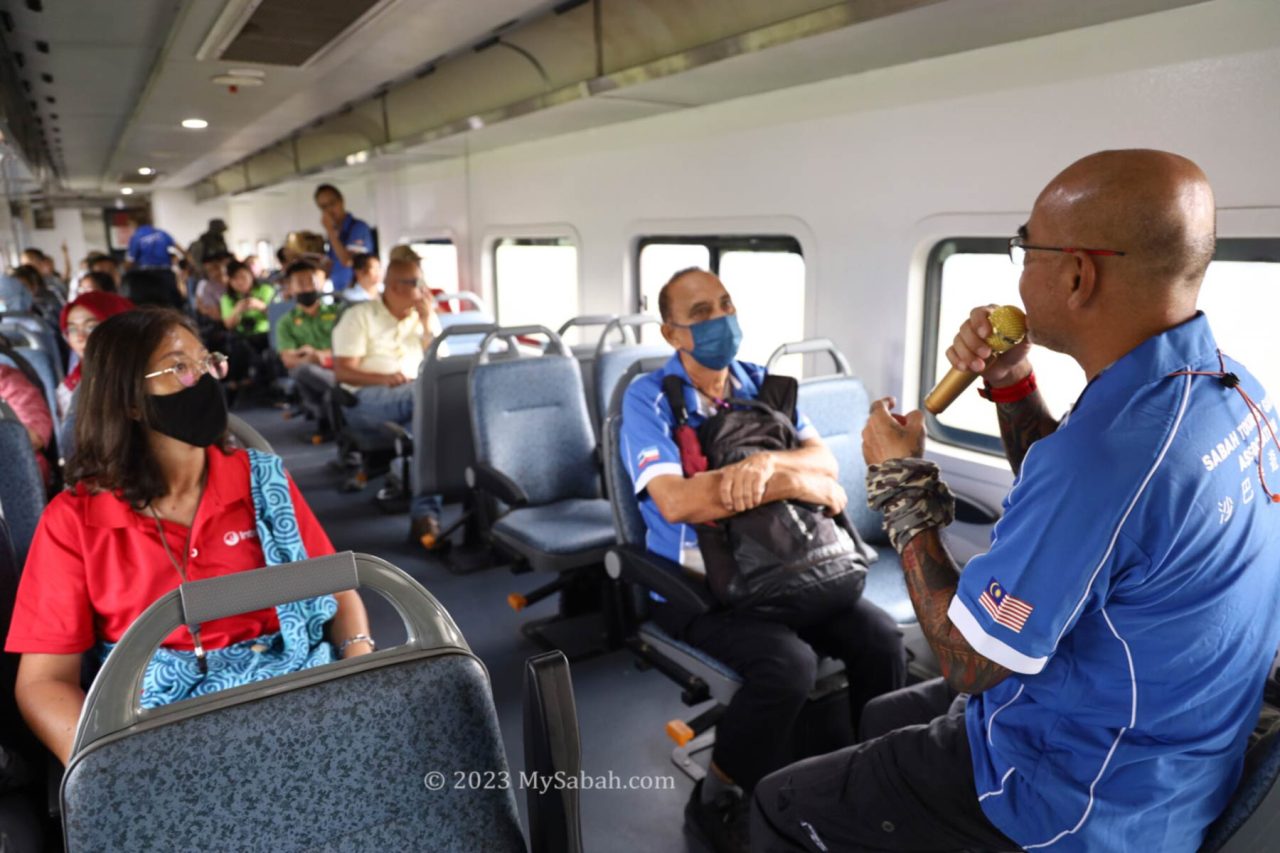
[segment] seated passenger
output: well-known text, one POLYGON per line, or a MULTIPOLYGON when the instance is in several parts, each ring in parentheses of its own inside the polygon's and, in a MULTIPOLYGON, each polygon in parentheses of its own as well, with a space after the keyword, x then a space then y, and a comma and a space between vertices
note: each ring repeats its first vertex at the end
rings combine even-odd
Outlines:
MULTIPOLYGON (((383 292, 380 298, 351 306, 344 311, 333 331, 334 372, 337 381, 356 396, 357 404, 345 411, 352 427, 370 432, 382 432, 382 424, 389 421, 410 429, 413 416, 415 382, 424 353, 442 327, 417 264, 405 261, 393 261, 387 266, 383 292)), ((438 496, 415 498, 411 508, 412 538, 416 541, 439 532, 440 500, 438 496)))
POLYGON ((320 289, 325 273, 308 261, 296 261, 286 269, 286 281, 296 306, 276 322, 276 344, 280 358, 297 386, 304 408, 315 414, 319 422, 318 430, 321 436, 330 432, 324 399, 334 386, 332 334, 339 315, 336 307, 322 304, 320 289))
POLYGON ((953 516, 952 501, 935 465, 923 460, 924 417, 891 415, 892 400, 877 401, 863 434, 870 504, 882 508, 921 626, 945 677, 868 705, 863 744, 780 770, 757 786, 751 830, 753 850, 915 850, 1194 851, 1235 790, 1280 632, 1280 510, 1268 488, 1280 485, 1248 457, 1280 445, 1249 400, 1274 419, 1274 401, 1240 363, 1224 358, 1196 298, 1215 247, 1215 199, 1204 173, 1186 158, 1153 150, 1094 153, 1051 180, 1009 248, 1021 275, 1029 340, 990 362, 988 307, 973 310, 947 354, 954 367, 983 374, 1016 479, 988 552, 958 567, 939 537, 953 516), (1090 381, 1066 419, 1054 420, 1037 390, 1027 351, 1031 342, 1071 355, 1090 381), (1256 427, 1219 456, 1220 442, 1243 424, 1256 427))
POLYGON ((43 278, 35 267, 28 265, 23 265, 14 269, 13 276, 24 285, 31 297, 33 311, 51 322, 57 317, 62 307, 62 301, 58 294, 46 285, 43 278))
POLYGON ((110 317, 132 309, 134 305, 131 301, 114 293, 92 291, 79 296, 65 307, 60 314, 60 327, 68 346, 78 360, 56 390, 59 419, 65 418, 70 409, 72 396, 80 381, 82 374, 84 352, 90 335, 98 325, 110 317))
POLYGON ((91 292, 117 293, 117 286, 115 280, 104 272, 87 271, 82 274, 77 282, 75 297, 91 292))
MULTIPOLYGON (((33 732, 64 763, 68 759, 82 702, 81 662, 86 653, 101 658, 151 602, 185 582, 252 570, 268 563, 333 554, 332 544, 275 456, 259 454, 251 471, 249 452, 226 449, 227 410, 216 377, 226 362, 203 348, 190 321, 173 311, 145 308, 112 317, 96 329, 87 346, 74 454, 68 466, 69 489, 52 500, 40 520, 21 579, 6 648, 21 655, 15 693, 20 710, 33 732), (252 494, 287 491, 290 502, 259 507, 252 494), (261 534, 293 528, 300 536, 262 542, 261 534)), ((208 622, 191 631, 181 627, 166 639, 146 673, 140 702, 150 707, 329 662, 334 652, 321 638, 325 620, 340 657, 371 651, 367 616, 357 591, 346 592, 208 622)))
MULTIPOLYGON (((730 296, 717 276, 696 268, 675 273, 658 297, 664 337, 678 351, 662 369, 642 378, 626 390, 620 444, 648 530, 647 548, 700 576, 706 574, 693 525, 716 521, 773 501, 796 499, 827 507, 832 514, 842 512, 847 498, 836 480, 836 461, 805 417, 796 412, 795 423, 803 446, 796 450, 757 453, 733 465, 684 478, 680 450, 672 436, 677 423, 662 387, 665 376, 678 376, 685 390, 689 425, 695 429, 731 397, 756 398, 766 374, 761 366, 734 360, 741 335, 730 296)), ((819 654, 840 658, 847 666, 851 710, 855 721, 868 699, 904 685, 907 664, 901 636, 892 618, 868 601, 860 599, 835 615, 798 629, 724 609, 690 617, 666 602, 654 602, 654 619, 670 633, 708 653, 740 674, 744 681, 717 725, 710 772, 696 787, 685 814, 690 824, 716 851, 745 849, 746 813, 742 791, 750 791, 763 776, 791 761, 792 729, 813 685, 819 654)))
POLYGON ((25 283, 14 276, 5 274, 0 270, 0 310, 10 313, 26 313, 32 310, 34 300, 25 283))
POLYGON ((35 453, 36 461, 46 487, 51 483, 52 467, 44 451, 53 440, 53 422, 44 390, 29 379, 19 368, 6 364, 0 364, 0 399, 9 406, 25 428, 35 453))
POLYGON ((114 256, 106 253, 95 251, 86 258, 85 265, 89 271, 102 272, 112 277, 116 284, 118 289, 121 282, 121 272, 119 264, 114 256))
POLYGON ((228 252, 215 252, 205 257, 202 263, 203 278, 196 286, 196 302, 195 306, 198 318, 203 318, 222 326, 221 300, 227 291, 227 265, 233 258, 228 252))
POLYGON ((355 255, 352 261, 353 285, 340 293, 342 297, 347 303, 365 302, 379 298, 381 291, 381 283, 383 275, 382 264, 376 255, 360 253, 355 255))
MULTIPOLYGON (((31 265, 38 271, 47 287, 58 295, 60 299, 64 300, 68 299, 67 284, 56 270, 53 258, 47 255, 40 249, 32 247, 24 250, 21 255, 21 262, 25 265, 31 265)), ((64 254, 66 248, 64 243, 64 254)))
POLYGON ((261 367, 264 363, 264 356, 269 347, 269 323, 267 307, 276 294, 274 289, 270 284, 257 283, 249 267, 242 262, 234 261, 227 266, 228 289, 221 298, 220 305, 223 324, 228 333, 227 340, 229 363, 226 386, 230 392, 229 401, 233 403, 238 390, 251 385, 250 372, 256 366, 261 367))

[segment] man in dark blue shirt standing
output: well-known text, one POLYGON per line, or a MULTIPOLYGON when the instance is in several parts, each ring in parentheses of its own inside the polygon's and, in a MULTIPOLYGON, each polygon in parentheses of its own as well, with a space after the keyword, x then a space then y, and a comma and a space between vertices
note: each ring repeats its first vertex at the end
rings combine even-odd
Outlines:
POLYGON ((353 279, 352 265, 355 256, 364 253, 371 254, 376 252, 372 230, 369 225, 346 211, 344 197, 337 188, 329 184, 322 184, 315 190, 314 199, 322 214, 322 224, 325 230, 329 247, 327 253, 330 263, 329 276, 335 292, 342 292, 350 286, 353 279))

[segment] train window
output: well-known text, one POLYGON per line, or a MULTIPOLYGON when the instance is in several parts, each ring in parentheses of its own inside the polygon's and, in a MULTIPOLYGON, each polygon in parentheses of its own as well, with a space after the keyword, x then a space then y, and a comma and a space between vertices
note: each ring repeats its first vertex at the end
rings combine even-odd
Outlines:
POLYGON ((268 240, 263 239, 258 241, 256 245, 256 255, 258 259, 260 270, 267 270, 279 268, 279 263, 271 244, 268 240))
POLYGON ((579 314, 578 255, 576 246, 568 238, 506 238, 495 241, 493 251, 494 284, 497 319, 504 325, 540 324, 556 330, 564 321, 579 314))
POLYGON ((458 255, 456 246, 451 239, 425 239, 409 243, 410 247, 421 259, 421 264, 424 279, 432 289, 455 294, 460 288, 458 270, 458 255))
POLYGON ((744 334, 740 355, 743 360, 764 363, 778 345, 804 338, 806 270, 800 243, 790 236, 674 236, 641 238, 638 245, 637 264, 639 287, 638 309, 656 315, 658 292, 674 272, 693 266, 706 268, 720 276, 732 295, 744 334))
MULTIPOLYGON (((1270 391, 1280 387, 1280 368, 1268 352, 1267 320, 1280 310, 1280 289, 1275 286, 1280 267, 1280 240, 1221 239, 1199 295, 1199 306, 1208 316, 1222 351, 1246 364, 1270 391)), ((927 269, 924 350, 922 359, 921 388, 927 390, 951 367, 944 354, 955 332, 973 307, 984 303, 1019 304, 1018 283, 1020 272, 1010 263, 1004 238, 951 238, 934 246, 927 269)), ((940 416, 927 416, 930 436, 943 442, 1001 455, 1002 451, 997 421, 989 403, 969 390, 940 416)), ((1054 414, 1065 412, 1083 389, 1086 379, 1076 363, 1067 356, 1035 346, 1031 355, 1042 394, 1054 414)))

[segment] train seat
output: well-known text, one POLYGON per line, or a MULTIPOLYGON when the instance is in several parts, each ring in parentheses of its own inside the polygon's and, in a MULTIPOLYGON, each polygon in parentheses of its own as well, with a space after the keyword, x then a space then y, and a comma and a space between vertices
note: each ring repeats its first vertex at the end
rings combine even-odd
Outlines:
MULTIPOLYGON (((608 500, 603 500, 593 438, 578 364, 559 336, 540 326, 495 329, 486 336, 469 377, 470 407, 476 461, 467 474, 471 486, 504 505, 504 512, 493 521, 488 534, 496 546, 533 570, 558 574, 555 580, 528 594, 510 596, 509 601, 517 611, 558 591, 581 593, 561 598, 561 617, 586 616, 588 612, 572 613, 568 602, 599 598, 600 587, 608 585, 598 568, 615 537, 608 500), (550 342, 540 356, 493 360, 489 349, 502 337, 522 338, 542 334, 550 342)), ((550 624, 531 623, 524 628, 552 646, 564 647, 541 632, 550 624)))
MULTIPOLYGON (((443 293, 436 295, 435 301, 439 309, 438 314, 442 328, 446 330, 453 326, 493 325, 495 321, 494 316, 485 303, 478 295, 468 291, 460 291, 455 293, 443 293)), ((448 355, 460 355, 473 354, 477 351, 483 338, 483 333, 457 335, 450 342, 448 355)))
POLYGON ((46 503, 45 487, 28 434, 12 409, 0 400, 0 458, 5 460, 4 470, 0 477, 0 512, 9 528, 18 565, 23 566, 37 525, 46 503))
MULTIPOLYGON (((583 332, 581 342, 570 345, 570 349, 580 368, 583 388, 589 391, 595 387, 595 361, 598 351, 598 344, 595 339, 589 340, 583 332)), ((562 324, 556 333, 563 339, 571 330, 595 327, 602 327, 601 339, 612 329, 616 329, 615 321, 618 315, 610 314, 599 314, 597 315, 582 315, 574 317, 562 324)), ((590 422, 593 426, 598 422, 594 396, 590 395, 586 400, 590 422)), ((618 329, 618 335, 623 335, 622 331, 618 329)))
MULTIPOLYGON (((376 557, 346 553, 193 583, 162 597, 137 620, 104 665, 89 692, 61 790, 66 850, 173 849, 192 846, 215 849, 416 849, 427 839, 442 850, 526 851, 512 786, 459 784, 459 770, 494 779, 509 773, 488 674, 442 606, 408 575, 376 557), (138 708, 138 687, 153 650, 175 626, 355 587, 373 590, 390 599, 406 624, 408 642, 395 648, 147 711, 138 708)), ((554 701, 569 691, 566 668, 545 670, 534 717, 556 719, 554 701)), ((549 755, 564 756, 575 733, 544 726, 538 747, 549 755)), ((558 815, 540 814, 534 819, 545 825, 558 815)))
POLYGON ((639 343, 639 328, 645 325, 662 325, 658 319, 642 314, 633 314, 615 318, 603 331, 597 344, 594 356, 594 377, 591 387, 592 423, 598 437, 613 393, 623 375, 636 360, 669 355, 675 351, 665 342, 644 344, 639 343), (615 344, 610 341, 610 331, 619 329, 623 335, 623 343, 615 344))

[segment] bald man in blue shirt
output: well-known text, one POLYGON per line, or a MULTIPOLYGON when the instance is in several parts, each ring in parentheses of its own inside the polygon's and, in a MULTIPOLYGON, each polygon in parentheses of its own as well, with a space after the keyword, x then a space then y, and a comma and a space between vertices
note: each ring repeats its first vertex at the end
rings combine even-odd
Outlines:
POLYGON ((1221 353, 1206 316, 1195 309, 1199 287, 1214 251, 1214 200, 1208 181, 1194 162, 1162 151, 1101 151, 1074 164, 1051 181, 1009 249, 1023 269, 1020 286, 1031 341, 1068 354, 1078 362, 1090 382, 1067 416, 1055 421, 1037 393, 1025 343, 990 362, 988 308, 975 309, 947 354, 955 367, 983 374, 1016 478, 987 553, 959 568, 939 539, 953 506, 935 465, 923 460, 923 415, 893 415, 893 400, 877 401, 863 435, 870 501, 883 510, 922 629, 946 679, 881 698, 864 712, 863 744, 778 771, 757 786, 751 832, 752 850, 951 850, 1194 851, 1234 790, 1280 632, 1280 475, 1259 466, 1280 427, 1274 401, 1244 367, 1221 353))

